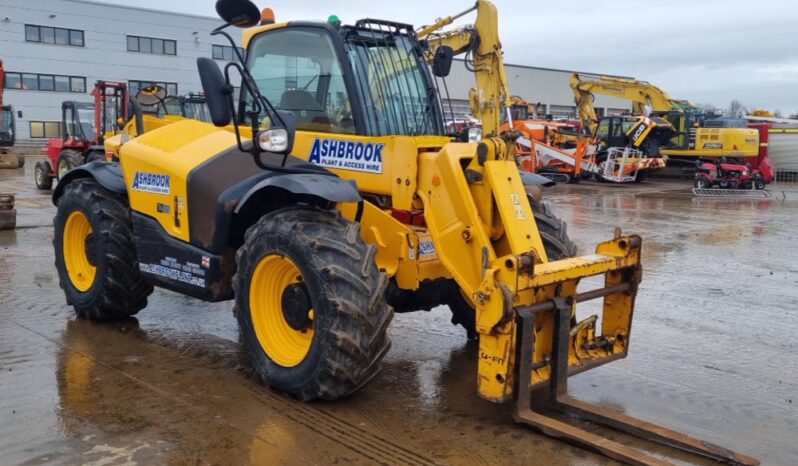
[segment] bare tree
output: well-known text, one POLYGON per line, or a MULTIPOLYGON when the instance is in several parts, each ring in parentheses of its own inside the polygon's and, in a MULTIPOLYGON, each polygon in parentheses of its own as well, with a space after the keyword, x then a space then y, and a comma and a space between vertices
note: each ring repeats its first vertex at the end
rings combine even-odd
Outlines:
POLYGON ((731 102, 727 113, 729 117, 740 118, 744 116, 748 113, 746 108, 744 104, 737 99, 733 99, 731 102))

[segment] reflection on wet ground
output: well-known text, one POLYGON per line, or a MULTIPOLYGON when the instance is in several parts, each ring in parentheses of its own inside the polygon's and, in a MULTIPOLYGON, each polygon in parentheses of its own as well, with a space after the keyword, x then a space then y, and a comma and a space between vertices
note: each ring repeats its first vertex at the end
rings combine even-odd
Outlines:
MULTIPOLYGON (((302 404, 262 387, 250 372, 240 350, 230 303, 208 305, 166 291, 157 291, 136 319, 105 326, 75 319, 59 288, 52 259, 49 194, 34 192, 30 162, 25 170, 0 171, 0 191, 17 192, 20 230, 0 233, 0 461, 4 464, 124 464, 298 464, 530 464, 575 465, 614 464, 603 458, 513 424, 508 406, 497 406, 476 397, 476 350, 448 320, 448 310, 397 316, 391 329, 393 344, 381 374, 361 392, 341 402, 302 404)), ((575 377, 570 385, 576 395, 756 456, 766 464, 795 465, 798 453, 798 360, 794 335, 798 329, 798 255, 794 248, 798 192, 787 193, 787 200, 735 201, 693 200, 685 183, 650 182, 622 187, 586 183, 554 188, 546 193, 582 250, 610 236, 615 225, 644 237, 644 280, 638 300, 630 358, 575 377)), ((660 454, 666 450, 595 427, 588 428, 660 454)), ((676 456, 676 461, 696 461, 692 456, 676 456)))

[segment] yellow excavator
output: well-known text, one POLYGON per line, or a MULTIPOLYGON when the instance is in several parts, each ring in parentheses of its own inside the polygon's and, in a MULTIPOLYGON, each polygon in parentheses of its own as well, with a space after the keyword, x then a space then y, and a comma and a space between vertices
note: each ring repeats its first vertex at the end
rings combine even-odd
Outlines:
POLYGON ((673 158, 688 158, 693 160, 700 157, 753 157, 759 155, 759 134, 757 129, 708 127, 700 111, 684 100, 673 100, 665 91, 654 85, 643 81, 605 76, 586 78, 574 72, 570 83, 575 99, 578 115, 585 125, 598 137, 611 139, 617 135, 613 128, 624 119, 647 121, 659 126, 668 125, 673 127, 675 134, 669 139, 660 138, 656 143, 658 153, 673 158), (593 106, 594 94, 600 94, 630 100, 633 108, 631 117, 607 116, 599 119, 593 106))
POLYGON ((548 400, 557 409, 578 414, 621 430, 734 464, 756 465, 754 458, 572 398, 567 392, 568 377, 627 356, 634 304, 641 278, 641 237, 618 232, 589 255, 569 257, 575 251, 562 223, 547 206, 527 194, 513 153, 512 134, 500 134, 500 117, 511 107, 494 4, 481 0, 464 12, 422 28, 391 21, 365 19, 346 26, 334 15, 325 22, 277 22, 269 9, 261 13, 249 0, 219 0, 215 8, 225 23, 212 32, 234 42, 225 28, 242 27, 245 53, 221 69, 210 57, 196 60, 212 123, 182 118, 139 133, 119 146, 119 162, 96 161, 68 172, 52 193, 57 209, 53 242, 60 284, 78 316, 98 320, 126 318, 144 308, 155 285, 206 301, 234 300, 242 344, 262 382, 304 401, 345 397, 364 387, 378 372, 391 343, 386 331, 394 312, 428 310, 446 303, 479 341, 476 382, 480 396, 495 403, 513 401, 515 420, 630 464, 669 464, 641 451, 533 410, 532 398, 548 400), (453 141, 447 134, 434 77, 446 77, 456 53, 464 53, 478 84, 470 94, 472 113, 483 121, 484 137, 478 142, 453 141), (601 315, 576 321, 578 304, 602 299, 601 315), (476 10, 476 23, 447 33, 444 28, 458 18, 476 10), (578 288, 583 278, 601 276, 604 284, 588 291, 578 288), (230 74, 241 73, 241 98, 236 106, 230 74))

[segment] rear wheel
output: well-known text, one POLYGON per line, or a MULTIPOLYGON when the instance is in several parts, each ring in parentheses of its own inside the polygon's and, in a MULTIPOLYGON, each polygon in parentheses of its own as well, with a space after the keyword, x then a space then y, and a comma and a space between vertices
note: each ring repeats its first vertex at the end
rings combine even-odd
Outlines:
POLYGON ((380 362, 391 346, 386 331, 393 314, 385 299, 388 277, 378 271, 374 258, 376 248, 365 244, 359 236, 359 225, 343 219, 338 213, 312 208, 291 208, 266 215, 247 231, 245 242, 237 254, 237 271, 233 280, 236 299, 236 314, 243 344, 249 353, 254 369, 266 384, 305 401, 316 399, 332 400, 351 394, 369 381, 380 370, 380 362))
MULTIPOLYGON (((567 230, 567 223, 557 217, 553 212, 549 204, 535 199, 529 195, 529 200, 544 247, 549 261, 553 261, 576 256, 578 252, 578 248, 568 235, 567 230)), ((449 304, 452 314, 451 322, 456 325, 464 326, 469 340, 475 340, 478 336, 475 323, 475 310, 457 288, 450 299, 449 304)))
POLYGON ((146 306, 147 298, 154 288, 144 280, 137 268, 137 257, 133 240, 129 209, 124 198, 103 188, 93 180, 82 179, 69 183, 58 203, 57 212, 54 220, 55 228, 53 243, 60 284, 65 293, 68 304, 72 305, 78 316, 94 320, 108 320, 125 318, 135 314, 146 306))
POLYGON ((60 154, 56 163, 56 176, 59 181, 68 172, 84 163, 83 155, 79 151, 72 149, 65 149, 60 154))
POLYGON ((34 169, 34 176, 35 182, 37 189, 42 190, 49 190, 52 188, 53 178, 50 176, 51 168, 48 162, 36 162, 34 169))
POLYGON ((88 153, 85 158, 85 163, 88 163, 96 161, 106 161, 106 157, 104 152, 103 151, 93 150, 88 153))
POLYGON ((755 179, 754 182, 754 186, 756 190, 764 190, 766 185, 766 183, 761 179, 755 179))

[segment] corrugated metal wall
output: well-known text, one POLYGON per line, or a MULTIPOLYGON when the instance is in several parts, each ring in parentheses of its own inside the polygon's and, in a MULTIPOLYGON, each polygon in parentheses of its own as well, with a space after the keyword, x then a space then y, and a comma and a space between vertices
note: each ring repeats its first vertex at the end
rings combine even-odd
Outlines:
MULTIPOLYGON (((573 97, 569 82, 572 71, 555 70, 507 64, 505 66, 511 93, 520 97, 530 103, 539 103, 547 105, 547 112, 561 116, 576 112, 573 97)), ((452 66, 451 74, 445 79, 451 99, 459 104, 463 101, 467 101, 469 89, 475 85, 474 74, 466 69, 464 61, 456 60, 452 66)), ((595 105, 599 110, 606 109, 605 113, 617 113, 621 110, 631 111, 631 105, 628 101, 611 97, 596 95, 595 105)), ((459 117, 458 109, 462 105, 456 105, 455 112, 459 117)), ((583 75, 590 73, 579 73, 583 75)))

